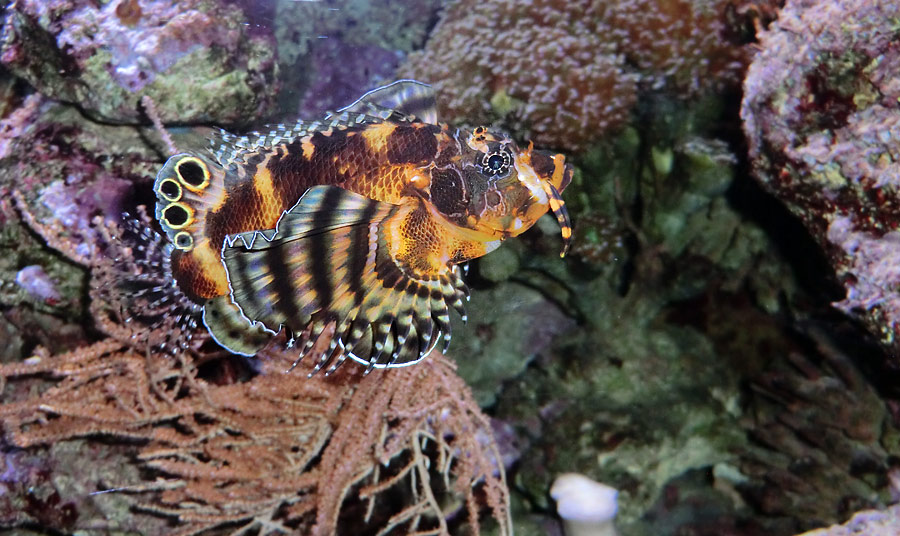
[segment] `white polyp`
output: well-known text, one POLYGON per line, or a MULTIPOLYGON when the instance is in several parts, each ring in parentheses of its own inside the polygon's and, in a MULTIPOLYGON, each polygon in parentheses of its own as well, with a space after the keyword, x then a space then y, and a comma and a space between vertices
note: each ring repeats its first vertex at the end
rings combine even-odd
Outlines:
POLYGON ((564 523, 566 536, 619 536, 613 523, 617 512, 617 490, 578 473, 565 473, 556 478, 549 492, 557 504, 557 510, 564 523))

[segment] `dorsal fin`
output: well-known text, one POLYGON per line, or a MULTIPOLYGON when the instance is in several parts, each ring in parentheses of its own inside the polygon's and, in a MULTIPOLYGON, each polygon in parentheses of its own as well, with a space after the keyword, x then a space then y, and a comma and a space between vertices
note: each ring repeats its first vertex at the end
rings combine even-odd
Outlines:
POLYGON ((339 110, 338 113, 345 112, 354 112, 377 116, 388 119, 411 121, 416 120, 431 124, 437 124, 436 100, 434 89, 429 85, 415 80, 403 79, 367 92, 353 103, 339 110))
POLYGON ((215 160, 226 170, 231 170, 244 163, 251 157, 262 152, 266 152, 279 145, 288 144, 298 139, 318 131, 333 129, 351 128, 359 125, 383 122, 383 118, 362 113, 348 112, 337 114, 329 114, 326 118, 319 120, 300 120, 292 124, 284 124, 266 125, 259 130, 243 135, 232 134, 222 129, 210 136, 210 151, 215 160))
POLYGON ((278 145, 290 143, 297 139, 320 130, 351 128, 359 125, 378 123, 385 121, 398 122, 422 121, 426 123, 437 124, 435 93, 431 86, 414 80, 399 80, 388 85, 371 90, 349 105, 334 112, 328 112, 322 120, 299 120, 294 123, 284 123, 264 126, 260 130, 243 135, 236 135, 221 129, 210 136, 210 151, 213 157, 224 169, 229 170, 262 151, 267 151, 278 145))

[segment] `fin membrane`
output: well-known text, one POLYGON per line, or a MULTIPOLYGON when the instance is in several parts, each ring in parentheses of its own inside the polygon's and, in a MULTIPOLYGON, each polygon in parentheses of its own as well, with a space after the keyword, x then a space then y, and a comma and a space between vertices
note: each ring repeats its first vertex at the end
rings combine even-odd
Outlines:
POLYGON ((118 225, 94 221, 100 237, 99 244, 103 249, 92 271, 91 284, 92 309, 95 315, 105 312, 111 313, 118 321, 101 327, 108 330, 117 325, 126 329, 118 333, 107 331, 111 335, 123 339, 125 332, 131 341, 142 342, 174 354, 186 350, 196 330, 200 308, 172 284, 170 257, 172 246, 149 226, 150 222, 142 207, 138 207, 138 220, 125 213, 123 222, 118 225))
POLYGON ((223 259, 229 278, 233 302, 239 307, 244 318, 261 322, 272 332, 286 327, 293 333, 308 333, 301 355, 309 342, 331 322, 336 324, 333 346, 318 360, 317 370, 330 362, 336 365, 348 357, 372 367, 390 367, 411 364, 425 357, 438 342, 449 342, 449 307, 462 311, 467 291, 456 269, 445 264, 433 273, 418 273, 392 257, 391 251, 397 251, 390 233, 384 232, 385 226, 394 225, 416 207, 379 202, 334 186, 317 186, 309 190, 294 207, 283 215, 274 231, 243 233, 229 238, 223 250, 223 259))
POLYGON ((437 124, 436 100, 435 93, 432 87, 424 83, 408 79, 403 79, 367 92, 353 103, 339 110, 338 113, 347 112, 365 114, 398 121, 420 121, 431 124, 437 124))
POLYGON ((243 316, 240 309, 231 301, 231 297, 226 295, 210 299, 204 305, 202 319, 210 334, 217 343, 232 352, 240 355, 253 356, 270 341, 274 333, 265 329, 264 325, 251 321, 243 316))
POLYGON ((413 80, 399 80, 388 85, 371 90, 349 105, 334 112, 328 112, 321 120, 299 120, 292 124, 269 125, 243 136, 235 135, 222 130, 211 138, 212 155, 225 169, 231 170, 244 164, 254 155, 270 151, 277 146, 290 143, 313 133, 331 128, 340 129, 384 122, 407 122, 420 121, 437 125, 436 100, 434 90, 429 85, 413 80))
POLYGON ((261 130, 242 135, 232 134, 224 130, 220 130, 210 138, 210 151, 214 159, 225 169, 233 171, 245 165, 256 156, 270 153, 276 147, 289 144, 313 133, 330 129, 346 129, 368 124, 381 123, 385 120, 382 117, 360 113, 327 114, 323 120, 299 120, 292 124, 279 124, 263 126, 261 130))

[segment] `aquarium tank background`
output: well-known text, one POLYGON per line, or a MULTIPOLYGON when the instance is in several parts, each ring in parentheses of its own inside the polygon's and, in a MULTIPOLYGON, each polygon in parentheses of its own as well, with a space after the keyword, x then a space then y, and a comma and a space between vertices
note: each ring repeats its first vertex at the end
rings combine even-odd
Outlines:
POLYGON ((900 535, 900 231, 900 4, 887 0, 16 0, 3 7, 0 35, 0 531, 5 534, 468 534, 672 536, 900 535))

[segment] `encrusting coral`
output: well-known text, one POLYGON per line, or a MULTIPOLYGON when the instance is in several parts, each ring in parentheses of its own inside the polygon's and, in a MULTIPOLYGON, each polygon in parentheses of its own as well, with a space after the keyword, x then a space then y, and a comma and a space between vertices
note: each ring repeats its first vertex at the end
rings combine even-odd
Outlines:
POLYGON ((288 372, 295 357, 276 342, 260 353, 257 373, 234 374, 233 356, 205 352, 203 336, 166 353, 158 349, 173 324, 164 322, 153 329, 122 316, 125 303, 117 294, 125 279, 144 280, 143 269, 153 264, 152 240, 136 241, 126 232, 97 217, 94 222, 99 239, 89 255, 77 250, 58 224, 43 225, 30 216, 21 196, 16 197, 19 213, 52 247, 91 270, 92 284, 90 310, 105 339, 58 356, 38 350, 25 362, 0 365, 0 392, 6 392, 0 413, 8 442, 22 448, 96 436, 139 443, 136 462, 159 478, 140 482, 108 482, 114 491, 140 494, 139 508, 175 519, 178 534, 197 534, 220 526, 266 534, 294 533, 327 534, 366 527, 382 533, 448 534, 453 523, 468 522, 471 532, 478 534, 481 510, 486 507, 504 535, 509 532, 508 497, 500 456, 490 434, 490 425, 448 359, 436 354, 415 367, 364 374, 359 367, 345 366, 332 375, 307 378, 307 363, 288 372), (14 385, 30 378, 43 378, 49 382, 40 394, 8 395, 14 385), (341 518, 344 509, 355 513, 341 518))

